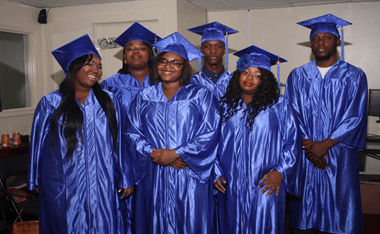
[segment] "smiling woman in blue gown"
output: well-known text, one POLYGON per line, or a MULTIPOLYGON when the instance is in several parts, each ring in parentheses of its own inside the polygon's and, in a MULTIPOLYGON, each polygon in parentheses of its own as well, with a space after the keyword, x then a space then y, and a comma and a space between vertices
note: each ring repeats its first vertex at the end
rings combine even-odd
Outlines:
POLYGON ((218 154, 218 166, 215 170, 217 180, 213 186, 218 190, 218 224, 220 233, 271 233, 276 234, 285 232, 285 218, 286 190, 296 195, 298 191, 297 177, 300 172, 297 167, 298 148, 301 144, 298 134, 298 129, 291 105, 281 94, 274 76, 270 69, 279 60, 283 62, 287 61, 273 54, 254 46, 251 46, 234 54, 240 57, 237 63, 237 69, 233 74, 226 91, 221 100, 222 108, 221 112, 222 120, 218 154))
POLYGON ((124 171, 125 166, 119 154, 121 130, 118 124, 119 114, 118 102, 112 94, 102 90, 97 82, 102 74, 101 58, 87 34, 51 52, 67 74, 58 90, 43 97, 36 108, 32 129, 30 157, 28 179, 28 187, 31 191, 39 187, 40 209, 40 231, 44 233, 113 233, 124 232, 117 227, 123 227, 118 216, 117 208, 118 204, 117 191, 123 191, 122 197, 126 197, 128 184, 127 175, 124 171))
POLYGON ((154 66, 150 79, 155 85, 139 92, 132 102, 128 111, 129 122, 127 127, 126 136, 130 149, 134 170, 134 178, 137 185, 135 191, 135 233, 210 233, 212 218, 212 186, 210 175, 216 154, 219 125, 219 109, 217 101, 211 92, 204 88, 190 83, 191 69, 189 62, 195 59, 200 55, 199 51, 177 32, 154 44, 161 52, 155 59, 154 66))

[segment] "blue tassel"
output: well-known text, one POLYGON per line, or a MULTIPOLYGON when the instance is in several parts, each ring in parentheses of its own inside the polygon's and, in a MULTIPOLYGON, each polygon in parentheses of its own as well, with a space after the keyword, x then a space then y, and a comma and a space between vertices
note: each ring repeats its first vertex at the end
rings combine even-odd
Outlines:
POLYGON ((228 66, 228 33, 227 31, 225 38, 225 52, 226 50, 225 59, 225 66, 227 70, 228 66))
POLYGON ((345 61, 344 52, 344 32, 343 28, 341 28, 341 32, 342 36, 341 45, 342 57, 342 61, 345 61))
POLYGON ((280 90, 280 63, 277 63, 277 75, 278 79, 277 77, 278 81, 278 87, 280 90))
POLYGON ((278 55, 277 68, 277 72, 278 86, 279 90, 280 88, 280 64, 279 59, 280 59, 278 55))
POLYGON ((200 75, 201 73, 201 66, 202 58, 201 54, 199 54, 198 61, 198 69, 200 75))

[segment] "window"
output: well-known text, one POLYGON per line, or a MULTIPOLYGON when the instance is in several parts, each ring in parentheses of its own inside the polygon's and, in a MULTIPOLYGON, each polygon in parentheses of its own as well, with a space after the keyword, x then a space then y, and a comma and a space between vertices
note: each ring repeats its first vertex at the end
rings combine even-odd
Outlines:
POLYGON ((30 90, 30 86, 27 72, 28 58, 28 35, 24 34, 13 33, 0 31, 0 95, 1 105, 3 110, 30 107, 31 105, 30 90))

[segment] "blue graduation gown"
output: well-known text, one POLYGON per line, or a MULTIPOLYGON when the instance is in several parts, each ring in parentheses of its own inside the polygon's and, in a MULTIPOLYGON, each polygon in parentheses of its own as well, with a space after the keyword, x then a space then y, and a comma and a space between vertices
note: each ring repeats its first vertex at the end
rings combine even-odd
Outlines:
POLYGON ((130 147, 134 171, 134 178, 137 185, 135 190, 136 208, 134 213, 135 225, 134 233, 210 233, 211 228, 213 204, 212 197, 212 184, 210 178, 210 173, 216 156, 219 125, 219 106, 217 101, 207 89, 191 84, 181 87, 175 95, 168 101, 162 90, 162 83, 138 92, 128 111, 129 122, 125 134, 130 147), (187 165, 186 169, 179 170, 169 166, 164 167, 154 163, 150 157, 153 148, 162 149, 174 149, 181 158, 187 165))
POLYGON ((291 105, 288 100, 281 95, 277 103, 257 115, 251 132, 246 126, 246 104, 241 99, 242 109, 226 121, 222 121, 218 153, 219 170, 216 170, 216 179, 220 176, 227 180, 226 192, 217 194, 219 215, 218 219, 219 232, 228 234, 235 233, 271 233, 276 234, 285 233, 285 223, 286 191, 299 196, 299 187, 302 181, 302 171, 298 167, 298 151, 302 144, 299 137, 299 129, 291 105), (257 187, 261 182, 262 176, 275 169, 281 174, 283 179, 278 197, 274 192, 267 198, 267 193, 259 194, 265 187, 257 187))
POLYGON ((216 84, 215 84, 203 73, 200 74, 198 73, 193 74, 191 79, 191 83, 199 85, 205 87, 214 94, 219 101, 221 97, 225 94, 227 86, 228 86, 230 78, 232 77, 232 72, 230 72, 226 70, 223 74, 218 80, 216 84))
POLYGON ((367 82, 365 73, 360 69, 342 61, 338 60, 330 69, 323 80, 315 61, 314 61, 293 70, 288 77, 286 88, 286 95, 293 106, 301 127, 302 139, 311 139, 315 141, 321 141, 327 138, 331 138, 340 142, 327 152, 329 169, 321 170, 316 168, 302 155, 305 171, 305 188, 302 198, 302 202, 295 202, 291 203, 290 218, 291 225, 299 229, 318 229, 324 232, 335 233, 363 233, 363 226, 360 190, 358 159, 358 150, 365 150, 365 145, 367 122, 367 82))
MULTIPOLYGON (((91 89, 82 108, 77 100, 77 103, 83 113, 83 142, 79 141, 71 159, 66 159, 66 142, 58 125, 56 129, 56 139, 52 153, 49 137, 49 129, 52 117, 61 102, 62 96, 58 90, 43 97, 36 108, 32 129, 29 167, 27 185, 29 190, 33 190, 39 187, 40 229, 45 233, 115 233, 119 231, 118 226, 123 226, 118 222, 119 218, 117 210, 118 202, 117 190, 128 187, 129 183, 128 178, 124 176, 124 163, 119 156, 119 149, 116 153, 113 148, 113 139, 108 126, 107 118, 91 89)), ((109 95, 113 100, 118 120, 119 108, 117 101, 110 92, 109 95)), ((120 128, 117 148, 120 148, 120 128)), ((58 124, 62 123, 62 117, 58 124)))
MULTIPOLYGON (((142 82, 142 87, 140 87, 140 82, 134 77, 130 74, 122 74, 118 73, 111 76, 106 79, 101 83, 101 87, 104 89, 114 93, 116 97, 119 101, 120 106, 121 126, 122 131, 124 131, 125 127, 127 111, 129 107, 130 103, 139 90, 146 88, 151 86, 149 82, 149 76, 145 77, 142 82)), ((120 201, 120 210, 123 217, 123 222, 125 226, 125 233, 132 233, 131 229, 132 209, 132 205, 134 193, 133 192, 130 196, 120 201)), ((131 163, 127 153, 127 149, 125 141, 124 135, 123 133, 122 140, 122 144, 121 148, 122 152, 122 155, 127 162, 128 168, 124 171, 132 176, 132 171, 130 167, 131 163)), ((129 187, 133 186, 135 184, 131 184, 129 187)))
MULTIPOLYGON (((120 88, 130 89, 131 91, 136 93, 141 89, 140 86, 140 82, 134 77, 130 74, 126 74, 116 73, 101 82, 101 87, 106 90, 116 93, 116 90, 120 88)), ((151 86, 149 82, 149 75, 143 79, 142 84, 142 88, 150 87, 151 86)))

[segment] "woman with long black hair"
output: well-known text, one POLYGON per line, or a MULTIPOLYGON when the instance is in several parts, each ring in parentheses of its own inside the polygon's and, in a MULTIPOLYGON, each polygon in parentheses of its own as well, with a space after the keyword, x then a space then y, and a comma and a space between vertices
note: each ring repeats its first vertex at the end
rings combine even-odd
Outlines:
POLYGON ((120 145, 120 125, 118 125, 119 113, 118 102, 112 94, 102 90, 97 82, 102 74, 101 58, 87 34, 51 52, 66 73, 65 78, 60 85, 58 90, 43 97, 36 108, 32 129, 30 157, 28 179, 28 187, 31 191, 39 187, 40 207, 40 230, 44 233, 111 233, 124 232, 117 227, 123 226, 117 212, 118 200, 117 190, 122 193, 121 197, 126 197, 129 182, 124 171, 124 165, 128 162, 119 155, 120 145))
POLYGON ((277 61, 284 62, 287 61, 256 46, 251 46, 235 53, 239 58, 237 65, 237 69, 230 80, 225 94, 220 101, 222 107, 221 112, 222 120, 217 163, 215 168, 216 180, 214 187, 220 192, 217 196, 218 206, 218 224, 220 233, 285 233, 285 217, 286 191, 297 194, 298 185, 297 180, 299 171, 297 167, 298 150, 300 145, 299 131, 293 112, 292 107, 288 100, 281 95, 276 79, 270 69, 277 61))

